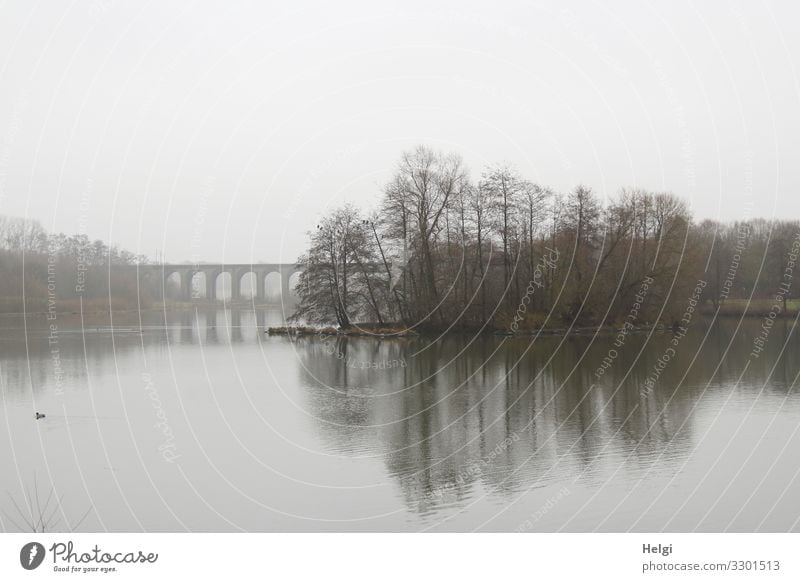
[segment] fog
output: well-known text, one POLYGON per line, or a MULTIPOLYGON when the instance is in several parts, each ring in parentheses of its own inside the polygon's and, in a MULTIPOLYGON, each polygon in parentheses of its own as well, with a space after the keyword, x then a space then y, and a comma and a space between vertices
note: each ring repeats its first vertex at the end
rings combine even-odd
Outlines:
POLYGON ((375 203, 401 152, 420 143, 461 154, 475 177, 488 162, 510 162, 529 178, 565 192, 581 182, 608 197, 624 186, 670 191, 688 200, 696 218, 799 217, 800 85, 796 55, 800 55, 800 10, 793 2, 612 2, 524 2, 280 3, 220 2, 128 3, 99 0, 75 3, 10 1, 0 7, 0 214, 37 218, 48 230, 86 234, 152 257, 159 251, 168 261, 287 262, 295 260, 324 208, 348 200, 366 208, 375 203))

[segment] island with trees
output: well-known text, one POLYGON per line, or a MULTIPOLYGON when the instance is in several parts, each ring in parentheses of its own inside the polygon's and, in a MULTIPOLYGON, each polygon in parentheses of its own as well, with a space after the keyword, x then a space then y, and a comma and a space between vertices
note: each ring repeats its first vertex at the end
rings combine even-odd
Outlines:
MULTIPOLYGON (((459 156, 420 146, 403 153, 375 208, 369 212, 347 203, 326 213, 311 233, 308 250, 298 261, 306 266, 297 285, 300 301, 292 320, 312 326, 337 325, 339 330, 481 330, 511 333, 553 328, 618 326, 636 306, 636 326, 676 325, 701 281, 700 308, 710 314, 761 315, 772 306, 799 245, 800 221, 753 219, 728 223, 709 220, 695 221, 686 202, 674 194, 626 188, 605 198, 582 184, 563 194, 524 178, 510 165, 488 167, 473 181, 459 156)), ((780 315, 796 312, 796 288, 782 294, 780 315)))

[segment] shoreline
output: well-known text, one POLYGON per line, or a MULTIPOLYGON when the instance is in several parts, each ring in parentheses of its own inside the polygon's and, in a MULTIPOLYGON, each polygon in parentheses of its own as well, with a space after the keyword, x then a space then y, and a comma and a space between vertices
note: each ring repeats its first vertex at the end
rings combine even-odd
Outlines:
MULTIPOLYGON (((507 337, 528 337, 537 335, 556 336, 573 335, 616 334, 622 332, 639 334, 653 331, 663 333, 681 329, 680 323, 666 324, 645 324, 628 327, 618 324, 611 324, 600 326, 581 325, 569 327, 548 327, 519 330, 472 327, 433 328, 429 327, 417 328, 395 325, 380 326, 374 323, 355 324, 349 329, 342 329, 331 326, 281 325, 268 327, 263 332, 269 336, 302 337, 316 336, 325 337, 331 336, 354 337, 375 337, 380 339, 466 334, 507 337)), ((761 319, 770 315, 770 311, 754 310, 721 310, 717 313, 712 309, 705 309, 698 315, 707 322, 722 319, 728 320, 736 318, 747 319, 761 319)), ((777 314, 774 319, 783 320, 792 319, 798 315, 798 309, 788 309, 777 314)))
MULTIPOLYGON (((187 303, 154 304, 144 307, 109 308, 107 304, 103 309, 94 306, 90 309, 83 309, 85 315, 109 314, 121 314, 151 312, 170 310, 178 311, 192 309, 197 307, 204 308, 215 307, 219 309, 246 308, 264 309, 269 308, 281 308, 281 304, 253 304, 249 302, 235 302, 235 303, 219 301, 220 302, 196 303, 185 302, 187 303)), ((55 313, 57 316, 80 315, 81 311, 71 307, 64 309, 58 309, 54 312, 37 309, 24 312, 18 311, 0 312, 0 317, 45 316, 55 313)))
MULTIPOLYGON (((504 337, 525 337, 537 335, 559 336, 568 335, 592 335, 596 333, 607 334, 619 333, 622 329, 616 326, 559 328, 543 328, 528 330, 519 330, 515 332, 507 330, 468 328, 454 328, 449 330, 430 328, 424 328, 419 330, 409 329, 383 329, 376 331, 368 328, 362 329, 357 328, 346 330, 330 327, 292 326, 273 326, 267 328, 264 333, 270 336, 297 337, 328 337, 332 336, 343 337, 372 337, 383 339, 417 337, 427 337, 437 335, 446 335, 450 336, 463 334, 504 337)), ((673 329, 671 326, 658 325, 654 326, 640 326, 627 330, 628 333, 642 333, 653 330, 660 331, 667 331, 673 329)))

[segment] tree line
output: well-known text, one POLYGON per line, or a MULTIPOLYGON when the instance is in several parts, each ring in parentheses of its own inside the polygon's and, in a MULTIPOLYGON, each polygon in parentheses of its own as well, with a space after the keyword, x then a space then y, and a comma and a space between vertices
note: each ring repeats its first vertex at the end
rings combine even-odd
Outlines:
POLYGON ((757 219, 726 224, 708 220, 695 223, 686 202, 672 194, 626 188, 604 201, 592 189, 581 184, 566 194, 528 180, 510 165, 489 166, 473 181, 460 156, 421 146, 403 153, 374 210, 367 212, 349 203, 327 212, 309 235, 309 248, 298 260, 307 266, 296 287, 301 300, 293 319, 316 324, 334 323, 346 328, 361 322, 381 325, 398 323, 434 328, 532 329, 575 322, 581 325, 618 324, 635 305, 638 324, 673 323, 679 320, 698 281, 705 282, 702 302, 717 309, 731 299, 771 297, 781 282, 800 227, 800 222, 757 219), (651 281, 642 297, 642 281, 651 281))
POLYGON ((147 258, 105 243, 100 240, 92 240, 84 234, 68 235, 61 233, 48 233, 41 223, 35 220, 0 215, 0 311, 13 312, 45 310, 55 302, 61 308, 76 308, 79 297, 94 304, 126 306, 148 302, 157 295, 157 290, 142 289, 138 285, 134 274, 115 273, 111 278, 109 267, 146 263, 147 258))

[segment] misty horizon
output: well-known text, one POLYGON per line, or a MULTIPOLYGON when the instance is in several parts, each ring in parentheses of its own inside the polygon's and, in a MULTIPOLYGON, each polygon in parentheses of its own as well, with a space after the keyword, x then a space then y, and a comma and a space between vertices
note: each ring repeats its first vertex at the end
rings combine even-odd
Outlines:
POLYGON ((38 219, 48 231, 83 234, 149 257, 161 252, 168 261, 291 262, 306 248, 306 233, 327 210, 347 200, 364 208, 377 200, 400 152, 421 143, 435 149, 460 153, 475 179, 487 164, 509 162, 529 179, 564 193, 583 183, 605 199, 624 187, 671 192, 687 201, 697 221, 800 216, 799 180, 792 157, 800 145, 800 116, 795 105, 800 85, 791 55, 799 53, 797 7, 778 3, 759 10, 744 3, 678 4, 658 8, 631 2, 608 8, 585 2, 565 9, 555 4, 507 5, 502 13, 477 4, 384 4, 353 2, 334 7, 312 2, 293 9, 213 5, 144 7, 97 3, 87 7, 33 8, 18 2, 0 25, 0 76, 6 89, 0 95, 0 214, 38 219))

